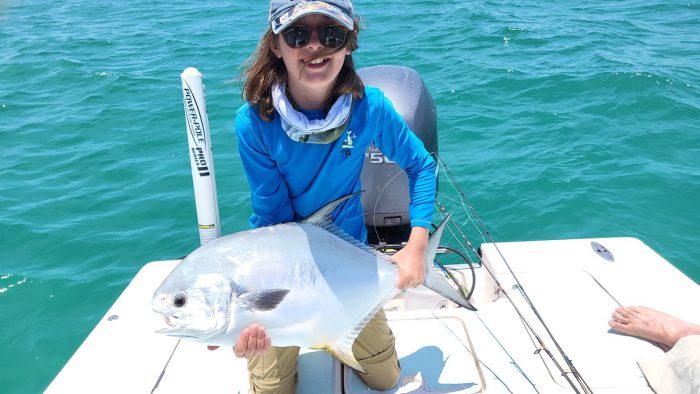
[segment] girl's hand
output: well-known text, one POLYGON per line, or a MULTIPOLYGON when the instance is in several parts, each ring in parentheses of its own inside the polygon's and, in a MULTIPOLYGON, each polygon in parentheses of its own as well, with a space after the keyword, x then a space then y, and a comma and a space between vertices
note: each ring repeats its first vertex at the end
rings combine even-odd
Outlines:
MULTIPOLYGON (((234 353, 236 357, 249 359, 260 355, 268 351, 271 346, 271 339, 266 334, 264 328, 253 323, 252 325, 244 329, 241 334, 233 349, 234 353)), ((220 346, 208 346, 208 350, 216 350, 220 346)))
POLYGON ((408 288, 414 288, 422 284, 425 278, 425 254, 428 241, 428 229, 423 227, 413 227, 408 242, 405 246, 391 257, 397 263, 399 270, 399 275, 395 287, 402 290, 408 288))

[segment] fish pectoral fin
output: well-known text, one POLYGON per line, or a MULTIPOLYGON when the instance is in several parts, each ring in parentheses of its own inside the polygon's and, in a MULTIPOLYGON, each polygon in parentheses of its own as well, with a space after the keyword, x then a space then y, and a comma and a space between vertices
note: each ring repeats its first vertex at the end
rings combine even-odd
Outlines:
POLYGON ((268 311, 275 309, 291 290, 285 289, 267 289, 242 294, 237 297, 235 301, 240 308, 249 310, 268 311))
POLYGON ((324 349, 325 350, 345 365, 361 373, 366 374, 366 371, 356 359, 352 351, 352 346, 354 339, 350 341, 342 340, 333 345, 329 347, 324 349))

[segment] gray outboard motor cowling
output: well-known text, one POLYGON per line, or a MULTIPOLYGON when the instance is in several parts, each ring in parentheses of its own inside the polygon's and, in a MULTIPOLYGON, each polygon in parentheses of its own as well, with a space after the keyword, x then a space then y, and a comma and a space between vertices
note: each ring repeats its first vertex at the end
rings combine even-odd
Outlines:
MULTIPOLYGON (((362 202, 364 209, 365 223, 368 229, 368 242, 375 245, 381 241, 392 243, 405 241, 410 229, 408 179, 406 173, 395 163, 388 158, 373 144, 366 151, 361 177, 362 187, 365 191, 362 196, 362 202)), ((437 143, 437 118, 434 102, 417 71, 407 67, 388 65, 382 65, 359 69, 358 72, 365 85, 380 88, 406 122, 411 130, 421 139, 427 151, 435 156, 438 150, 437 143)))

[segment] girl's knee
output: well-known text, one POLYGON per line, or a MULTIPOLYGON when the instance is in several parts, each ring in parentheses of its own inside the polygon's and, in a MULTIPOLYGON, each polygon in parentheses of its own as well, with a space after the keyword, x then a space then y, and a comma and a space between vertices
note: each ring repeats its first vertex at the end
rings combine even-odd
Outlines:
POLYGON ((360 377, 370 389, 377 390, 387 390, 393 387, 398 383, 400 376, 400 364, 394 347, 393 346, 376 356, 366 360, 360 360, 360 364, 366 369, 367 374, 359 374, 360 377))

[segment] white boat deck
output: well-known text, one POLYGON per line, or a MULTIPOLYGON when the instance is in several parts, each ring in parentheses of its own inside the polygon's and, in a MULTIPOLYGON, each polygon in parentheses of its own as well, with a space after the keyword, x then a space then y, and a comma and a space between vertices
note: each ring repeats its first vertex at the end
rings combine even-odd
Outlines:
MULTIPOLYGON (((663 353, 657 347, 644 341, 612 332, 607 325, 617 300, 624 305, 645 305, 693 322, 700 322, 700 310, 688 300, 700 300, 700 287, 640 241, 632 238, 607 238, 602 239, 499 243, 498 248, 512 267, 554 336, 595 393, 652 393, 635 360, 663 353), (607 261, 593 251, 590 241, 597 241, 612 252, 616 261, 607 261)), ((440 297, 423 288, 410 291, 385 306, 397 344, 402 370, 400 383, 390 393, 574 393, 544 351, 534 354, 538 347, 510 303, 498 290, 485 268, 477 268, 476 291, 472 299, 479 312, 455 308, 440 297)), ((248 389, 245 362, 234 357, 230 349, 207 350, 205 345, 170 338, 153 332, 150 299, 155 289, 178 261, 158 261, 145 265, 47 389, 46 393, 201 393, 246 393, 248 389)), ((371 393, 355 374, 324 352, 301 350, 298 393, 371 393)), ((493 244, 482 245, 483 257, 530 324, 559 361, 561 357, 519 292, 493 244)), ((467 269, 458 276, 471 278, 467 269)))

